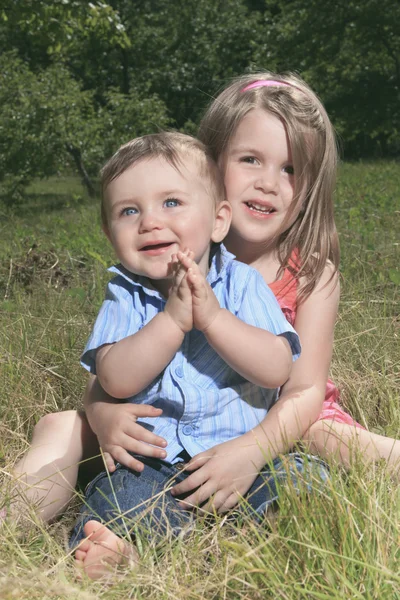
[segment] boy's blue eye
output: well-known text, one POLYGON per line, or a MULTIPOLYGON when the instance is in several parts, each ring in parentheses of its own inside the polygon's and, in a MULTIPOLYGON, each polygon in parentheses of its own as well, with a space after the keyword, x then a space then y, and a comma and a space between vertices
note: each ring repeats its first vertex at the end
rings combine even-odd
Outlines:
POLYGON ((180 204, 179 201, 179 200, 171 198, 165 201, 165 203, 164 203, 167 208, 174 207, 178 206, 180 204))
POLYGON ((128 207, 129 208, 124 208, 122 211, 122 215, 128 215, 126 216, 137 214, 138 212, 136 208, 128 207))

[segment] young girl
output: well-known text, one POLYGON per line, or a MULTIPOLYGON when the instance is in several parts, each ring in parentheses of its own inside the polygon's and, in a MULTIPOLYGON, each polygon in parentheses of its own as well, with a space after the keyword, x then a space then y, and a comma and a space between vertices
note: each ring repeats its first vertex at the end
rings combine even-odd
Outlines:
MULTIPOLYGON (((258 73, 237 78, 212 102, 200 126, 200 139, 209 146, 224 173, 227 198, 232 205, 233 217, 231 229, 225 243, 238 259, 258 269, 275 294, 286 316, 298 332, 302 343, 302 355, 293 367, 291 377, 282 388, 279 399, 254 433, 270 457, 287 451, 296 441, 302 440, 311 447, 311 451, 325 458, 333 457, 348 467, 355 452, 362 452, 367 462, 384 458, 397 474, 400 457, 400 442, 369 432, 356 423, 338 404, 339 393, 328 377, 339 297, 338 265, 339 251, 333 215, 333 194, 336 166, 336 149, 333 130, 324 108, 310 88, 298 77, 258 73)), ((164 456, 163 441, 135 422, 139 417, 159 415, 153 407, 117 403, 108 397, 93 376, 85 393, 85 405, 91 429, 84 415, 71 411, 43 417, 35 428, 30 452, 16 465, 21 493, 38 502, 38 511, 43 520, 50 520, 61 511, 73 494, 79 460, 95 455, 98 439, 110 471, 114 469, 114 459, 139 471, 144 466, 128 452, 159 458, 164 456)), ((175 489, 178 494, 188 493, 187 503, 198 505, 213 494, 215 509, 228 510, 237 502, 237 492, 243 495, 252 483, 251 477, 244 477, 249 461, 239 438, 230 442, 228 447, 217 447, 192 459, 187 468, 195 471, 175 489)))

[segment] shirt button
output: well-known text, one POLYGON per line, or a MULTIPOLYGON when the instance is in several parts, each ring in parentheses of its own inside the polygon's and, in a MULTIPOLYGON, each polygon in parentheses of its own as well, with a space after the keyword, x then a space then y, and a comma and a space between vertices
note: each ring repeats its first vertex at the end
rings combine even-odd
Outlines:
POLYGON ((179 377, 182 378, 183 376, 183 371, 182 367, 178 366, 175 370, 175 374, 179 377))
POLYGON ((183 434, 186 435, 191 435, 193 431, 193 429, 191 425, 185 425, 182 430, 183 434))

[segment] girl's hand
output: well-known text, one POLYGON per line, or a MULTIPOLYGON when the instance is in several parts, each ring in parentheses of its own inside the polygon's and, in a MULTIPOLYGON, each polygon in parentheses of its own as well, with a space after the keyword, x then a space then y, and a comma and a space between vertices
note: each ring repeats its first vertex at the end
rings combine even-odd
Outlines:
POLYGON ((166 440, 154 434, 138 423, 137 419, 145 417, 158 417, 162 414, 162 410, 146 404, 119 403, 97 402, 91 406, 90 423, 98 438, 99 444, 102 450, 107 469, 111 472, 115 471, 115 461, 133 470, 140 472, 144 469, 143 463, 131 456, 129 452, 149 457, 164 459, 166 454, 165 448, 167 444, 166 440))
POLYGON ((193 253, 187 254, 178 252, 177 256, 180 262, 187 270, 187 281, 190 287, 192 299, 193 315, 193 326, 200 331, 205 332, 217 316, 221 309, 218 301, 211 287, 197 264, 193 260, 193 253))
MULTIPOLYGON (((187 268, 175 253, 172 257, 172 267, 174 274, 173 280, 169 292, 169 296, 163 312, 168 314, 184 334, 191 330, 193 327, 192 304, 192 296, 187 277, 187 268)), ((178 252, 179 255, 186 258, 193 256, 193 252, 187 249, 183 252, 178 252)))
POLYGON ((215 511, 221 513, 231 510, 248 491, 266 462, 262 452, 251 431, 235 439, 218 445, 208 451, 203 452, 192 458, 186 467, 185 471, 194 471, 187 479, 172 488, 171 493, 175 496, 197 489, 183 501, 178 502, 183 509, 200 508, 207 513, 215 511))

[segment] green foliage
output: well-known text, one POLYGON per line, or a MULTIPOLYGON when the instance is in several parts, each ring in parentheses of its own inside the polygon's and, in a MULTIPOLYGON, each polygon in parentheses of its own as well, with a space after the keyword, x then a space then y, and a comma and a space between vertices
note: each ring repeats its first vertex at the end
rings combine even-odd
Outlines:
POLYGON ((268 31, 264 44, 255 51, 254 60, 260 64, 265 63, 265 57, 271 57, 273 67, 279 71, 284 70, 298 71, 321 96, 344 143, 347 154, 364 155, 370 153, 386 154, 399 151, 400 105, 400 4, 392 0, 355 0, 331 3, 320 0, 282 2, 281 0, 266 0, 265 25, 268 31))
POLYGON ((34 68, 48 66, 50 57, 58 58, 67 56, 89 40, 93 36, 107 39, 113 44, 123 47, 129 47, 130 43, 118 14, 109 3, 97 1, 87 2, 80 0, 25 0, 19 3, 12 0, 3 0, 0 12, 0 21, 3 25, 0 30, 0 46, 3 51, 11 48, 17 48, 21 56, 34 68))
POLYGON ((233 76, 256 68, 298 71, 319 93, 329 112, 341 139, 347 156, 358 156, 398 154, 400 150, 400 4, 394 0, 371 0, 328 3, 323 0, 229 0, 213 2, 209 0, 118 0, 85 2, 81 0, 4 0, 0 9, 1 88, 0 93, 0 187, 11 203, 33 176, 44 177, 72 167, 79 173, 90 194, 95 192, 90 179, 110 152, 132 136, 171 126, 194 133, 201 113, 219 87, 233 76))
POLYGON ((48 143, 45 135, 46 111, 43 107, 43 99, 40 84, 35 76, 13 52, 0 56, 0 181, 12 191, 25 183, 35 176, 44 177, 54 169, 54 156, 52 146, 48 143))
POLYGON ((137 22, 141 23, 141 35, 139 41, 142 58, 139 63, 131 56, 129 68, 135 78, 150 78, 151 89, 163 99, 170 110, 178 127, 183 127, 189 121, 198 122, 200 115, 219 86, 233 76, 244 71, 251 62, 253 49, 262 35, 257 14, 249 12, 242 0, 229 0, 214 2, 207 0, 164 0, 157 2, 148 1, 132 4, 130 13, 121 11, 121 17, 130 37, 134 38, 134 28, 137 22))
POLYGON ((93 91, 81 91, 79 84, 74 80, 63 65, 53 65, 35 74, 13 53, 5 53, 0 58, 0 185, 8 203, 13 200, 17 191, 36 177, 45 177, 68 165, 67 149, 71 144, 90 154, 95 150, 95 141, 101 124, 97 122, 92 101, 93 91))
POLYGON ((80 83, 74 79, 66 66, 62 63, 53 64, 34 74, 14 53, 5 53, 0 58, 0 191, 10 205, 32 179, 45 177, 75 167, 88 185, 88 173, 97 173, 99 166, 122 142, 145 132, 165 127, 168 122, 164 105, 157 97, 150 95, 143 100, 136 91, 126 96, 112 90, 106 95, 103 106, 98 104, 93 90, 83 90, 80 83))
POLYGON ((99 108, 98 119, 101 123, 101 136, 102 140, 101 149, 101 159, 108 157, 123 143, 137 136, 155 132, 165 129, 172 121, 167 115, 165 104, 154 94, 139 93, 134 89, 128 94, 124 94, 115 89, 110 89, 105 96, 105 105, 99 108))

